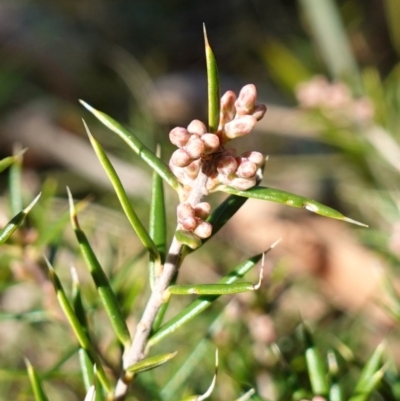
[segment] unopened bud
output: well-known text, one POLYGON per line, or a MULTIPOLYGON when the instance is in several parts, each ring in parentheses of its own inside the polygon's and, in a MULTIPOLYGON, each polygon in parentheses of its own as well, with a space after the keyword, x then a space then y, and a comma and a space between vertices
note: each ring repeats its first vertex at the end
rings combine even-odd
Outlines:
POLYGON ((195 234, 202 239, 207 238, 212 234, 212 226, 210 223, 206 222, 200 222, 194 230, 194 234, 195 234))
POLYGON ((257 120, 257 121, 261 120, 264 116, 267 110, 267 106, 263 104, 255 104, 251 113, 257 120))
POLYGON ((191 158, 195 160, 198 159, 204 154, 205 146, 203 142, 200 138, 194 138, 193 140, 191 139, 185 147, 185 149, 188 154, 191 158))
POLYGON ((247 151, 241 155, 242 157, 247 159, 258 165, 262 164, 264 160, 264 156, 262 153, 255 151, 247 151))
POLYGON ((188 125, 187 129, 190 133, 191 134, 195 134, 201 136, 207 132, 207 129, 204 123, 199 120, 194 120, 188 125))
POLYGON ((196 227, 198 223, 197 219, 194 217, 188 217, 179 222, 183 228, 188 231, 193 231, 196 227))
POLYGON ((258 168, 256 164, 249 160, 244 159, 239 165, 237 170, 236 173, 238 177, 245 178, 249 178, 255 176, 257 169, 258 168))
POLYGON ((194 208, 194 210, 195 216, 203 220, 207 219, 210 213, 211 207, 209 203, 205 202, 200 202, 202 203, 198 203, 194 208))
POLYGON ((200 168, 200 160, 196 160, 194 161, 184 168, 184 170, 187 176, 192 179, 195 179, 198 175, 200 168))
POLYGON ((252 84, 248 84, 243 87, 240 92, 238 98, 235 103, 237 115, 246 115, 250 113, 253 109, 256 100, 257 94, 256 87, 252 84))
POLYGON ((223 156, 219 161, 217 167, 217 171, 222 174, 226 175, 230 175, 236 172, 237 168, 238 168, 238 164, 235 157, 231 156, 227 155, 229 156, 223 156))
POLYGON ((204 144, 204 153, 206 154, 210 154, 214 152, 219 148, 220 144, 220 142, 218 136, 214 134, 210 133, 205 133, 201 138, 204 144))
POLYGON ((224 131, 227 138, 232 139, 242 136, 246 135, 251 132, 257 121, 256 118, 250 115, 247 115, 237 118, 225 125, 224 131))
POLYGON ((183 149, 177 149, 172 155, 170 161, 173 165, 180 167, 184 167, 190 164, 193 160, 189 154, 183 149))
POLYGON ((177 206, 177 215, 178 221, 182 221, 187 218, 190 217, 194 217, 195 215, 195 211, 192 206, 188 203, 182 203, 177 206))
POLYGON ((186 145, 191 135, 190 134, 185 128, 181 127, 175 127, 170 131, 169 136, 171 143, 180 148, 186 145))
POLYGON ((231 180, 229 185, 239 190, 246 190, 256 185, 256 181, 255 177, 249 178, 242 178, 238 177, 231 180))
POLYGON ((221 98, 220 118, 220 122, 221 128, 222 129, 225 124, 233 119, 236 113, 235 103, 237 98, 235 93, 232 91, 227 91, 221 98))

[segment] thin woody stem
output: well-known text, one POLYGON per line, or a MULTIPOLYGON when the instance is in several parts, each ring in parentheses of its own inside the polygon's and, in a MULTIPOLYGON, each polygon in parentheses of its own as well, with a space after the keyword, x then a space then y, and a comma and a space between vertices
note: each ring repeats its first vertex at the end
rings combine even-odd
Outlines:
MULTIPOLYGON (((137 326, 135 334, 130 348, 125 354, 123 358, 123 370, 117 383, 114 394, 113 400, 118 401, 124 400, 127 394, 128 388, 130 383, 133 379, 133 374, 126 372, 127 368, 141 360, 145 355, 146 344, 150 334, 153 323, 159 310, 163 303, 163 295, 165 291, 169 286, 174 276, 178 270, 182 261, 182 253, 183 245, 174 237, 170 246, 166 260, 161 274, 155 283, 154 288, 146 306, 141 319, 137 326)), ((206 194, 206 185, 208 177, 201 171, 196 180, 196 182, 187 200, 193 206, 200 202, 201 198, 206 194)))

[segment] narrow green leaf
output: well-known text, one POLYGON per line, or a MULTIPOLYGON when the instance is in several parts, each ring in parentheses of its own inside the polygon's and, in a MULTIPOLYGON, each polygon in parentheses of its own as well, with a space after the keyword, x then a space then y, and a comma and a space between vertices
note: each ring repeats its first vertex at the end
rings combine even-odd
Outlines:
POLYGON ((194 250, 201 246, 202 244, 201 239, 196 235, 192 232, 187 231, 183 230, 178 230, 175 232, 175 236, 178 241, 187 246, 191 249, 194 250))
MULTIPOLYGON (((149 339, 148 344, 150 347, 158 343, 166 337, 171 334, 208 308, 215 300, 219 298, 219 295, 203 295, 189 305, 164 325, 149 339)), ((259 254, 248 259, 237 267, 230 273, 219 281, 219 284, 232 284, 239 280, 255 266, 260 260, 263 254, 259 254)), ((276 244, 275 242, 266 252, 268 252, 273 249, 276 244)))
POLYGON ((4 228, 0 230, 0 245, 4 243, 12 234, 23 222, 30 211, 39 199, 41 194, 39 193, 29 205, 24 209, 18 213, 8 222, 4 228))
MULTIPOLYGON (((155 170, 152 179, 152 193, 150 205, 149 234, 154 242, 160 256, 160 260, 158 262, 152 257, 150 261, 150 281, 153 287, 156 277, 160 274, 161 266, 165 261, 167 234, 167 227, 165 203, 164 191, 162 179, 155 170)), ((157 147, 157 156, 160 157, 160 147, 157 147)))
POLYGON ((90 339, 89 335, 88 324, 86 314, 83 304, 80 290, 79 279, 76 270, 73 266, 71 269, 72 283, 72 301, 73 309, 78 320, 81 326, 90 339))
POLYGON ((250 399, 253 394, 255 394, 255 390, 253 389, 248 390, 247 392, 237 399, 234 401, 246 401, 250 399))
POLYGON ((108 279, 89 243, 85 234, 80 228, 73 201, 72 196, 68 188, 67 187, 69 200, 71 221, 80 247, 81 252, 98 291, 100 297, 115 333, 120 341, 125 347, 129 346, 131 341, 130 334, 120 307, 119 307, 117 299, 111 287, 108 279))
POLYGON ((104 150, 97 140, 92 136, 84 120, 83 121, 87 134, 98 158, 110 180, 112 184, 122 208, 137 235, 154 260, 159 262, 160 256, 157 248, 151 237, 133 209, 123 186, 116 172, 104 150))
POLYGON ((26 357, 25 359, 25 363, 26 365, 29 378, 33 391, 35 398, 36 401, 48 401, 48 398, 45 393, 42 386, 41 381, 39 377, 30 362, 26 357))
POLYGON ((209 44, 206 31, 205 25, 204 23, 203 27, 205 46, 207 73, 208 101, 208 111, 209 129, 211 133, 216 133, 218 129, 220 114, 220 104, 219 81, 219 77, 217 65, 213 52, 209 44))
POLYGON ((101 122, 108 128, 119 136, 125 141, 132 150, 154 170, 175 190, 179 190, 180 184, 167 165, 152 152, 137 138, 119 123, 104 113, 95 109, 85 102, 80 100, 81 104, 97 118, 101 122))
POLYGON ((370 377, 370 381, 365 383, 365 385, 362 389, 357 386, 352 397, 348 400, 351 401, 368 401, 372 393, 378 386, 382 380, 383 377, 385 372, 385 367, 382 367, 381 369, 376 372, 370 377))
POLYGON ((329 388, 327 378, 327 373, 326 369, 325 364, 315 344, 311 334, 306 326, 302 325, 301 327, 303 336, 304 336, 306 347, 305 356, 309 378, 311 383, 311 387, 314 395, 326 396, 329 392, 329 388))
POLYGON ((176 352, 172 352, 174 353, 169 353, 156 355, 151 357, 148 357, 131 366, 126 369, 129 372, 137 374, 145 371, 150 370, 162 365, 167 362, 174 357, 178 353, 176 352))
POLYGON ((101 364, 100 360, 91 343, 89 338, 80 323, 67 297, 60 281, 54 269, 45 256, 44 258, 48 267, 50 278, 53 284, 60 305, 80 345, 87 353, 91 360, 93 365, 96 364, 98 371, 99 379, 109 394, 112 390, 112 388, 101 364))
POLYGON ((313 200, 281 190, 273 188, 257 186, 244 191, 243 191, 230 187, 223 187, 222 191, 228 193, 240 196, 274 202, 298 208, 303 208, 314 213, 327 217, 344 221, 365 227, 367 227, 367 225, 344 216, 344 215, 334 209, 313 200))
MULTIPOLYGON (((364 367, 362 371, 359 379, 357 383, 352 397, 352 401, 354 401, 353 398, 356 397, 355 400, 360 400, 363 398, 356 398, 361 396, 370 385, 372 381, 374 376, 379 370, 382 360, 383 353, 385 348, 385 342, 381 342, 376 349, 364 367)), ((366 394, 369 396, 369 393, 366 394)))
POLYGON ((170 294, 179 295, 197 294, 198 295, 222 295, 233 294, 251 291, 254 291, 260 288, 262 282, 263 274, 263 267, 260 269, 259 280, 256 284, 249 282, 242 282, 230 284, 207 284, 185 285, 173 285, 169 286, 166 292, 170 294))
POLYGON ((93 382, 94 377, 93 372, 93 364, 91 359, 87 352, 82 348, 80 348, 79 351, 79 360, 81 372, 84 384, 86 391, 88 391, 93 382))
POLYGON ((334 351, 330 350, 327 356, 330 381, 329 396, 329 401, 344 401, 342 389, 339 380, 339 368, 337 359, 336 355, 334 351))
POLYGON ((14 163, 20 158, 21 158, 24 153, 25 153, 27 149, 24 149, 12 156, 7 157, 0 160, 0 173, 2 172, 9 167, 14 163))
POLYGON ((9 173, 9 184, 10 200, 12 216, 16 214, 21 210, 23 206, 22 195, 22 177, 21 179, 22 174, 23 152, 20 151, 16 153, 14 163, 11 165, 9 173))

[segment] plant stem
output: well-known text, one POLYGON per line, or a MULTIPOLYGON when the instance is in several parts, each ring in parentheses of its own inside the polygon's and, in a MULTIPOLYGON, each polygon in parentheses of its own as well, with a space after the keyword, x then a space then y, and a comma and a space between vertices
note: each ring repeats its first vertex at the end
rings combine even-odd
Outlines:
MULTIPOLYGON (((140 361, 145 355, 146 344, 151 331, 152 326, 158 312, 163 303, 163 294, 170 284, 174 276, 178 270, 182 261, 182 254, 183 244, 174 237, 170 246, 163 270, 156 282, 154 288, 145 308, 141 319, 137 326, 136 331, 130 349, 127 350, 123 358, 123 370, 117 383, 114 394, 113 401, 124 401, 130 383, 133 379, 133 374, 125 371, 127 368, 140 361)), ((187 200, 193 206, 200 202, 201 198, 206 194, 205 190, 208 177, 202 170, 198 176, 195 184, 187 200)))

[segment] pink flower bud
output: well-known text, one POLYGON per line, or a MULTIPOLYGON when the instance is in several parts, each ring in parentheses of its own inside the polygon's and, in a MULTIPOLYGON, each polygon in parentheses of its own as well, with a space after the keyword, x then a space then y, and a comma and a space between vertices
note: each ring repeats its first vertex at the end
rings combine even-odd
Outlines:
POLYGON ((183 149, 177 149, 172 155, 170 160, 171 161, 169 162, 178 167, 184 167, 190 164, 193 160, 189 154, 183 149))
POLYGON ((183 228, 188 231, 193 231, 196 227, 198 223, 197 219, 194 217, 188 217, 179 222, 183 228))
POLYGON ((194 120, 188 125, 187 129, 190 133, 191 134, 195 134, 201 136, 207 132, 207 129, 204 123, 199 120, 194 120))
POLYGON ((245 178, 249 178, 254 177, 257 171, 257 165, 251 161, 246 159, 243 159, 239 165, 237 170, 236 173, 238 177, 245 178))
POLYGON ((195 211, 192 206, 188 203, 182 203, 177 206, 177 215, 178 221, 182 221, 187 218, 190 217, 194 217, 195 215, 195 211))
POLYGON ((205 133, 201 138, 204 144, 204 153, 206 154, 210 154, 214 152, 219 148, 220 144, 220 142, 218 136, 214 134, 209 133, 205 133))
POLYGON ((226 124, 224 130, 226 138, 233 139, 242 136, 246 135, 251 132, 257 121, 256 118, 250 115, 246 115, 241 117, 237 118, 230 122, 226 124))
POLYGON ((185 147, 185 150, 191 158, 195 160, 198 159, 204 154, 205 146, 203 142, 200 138, 194 138, 193 140, 191 139, 185 147))
POLYGON ((249 178, 243 178, 238 177, 236 178, 232 179, 229 185, 239 190, 246 190, 256 185, 256 181, 255 177, 249 178))
POLYGON ((226 155, 228 156, 223 156, 219 161, 217 166, 217 170, 220 174, 229 175, 235 173, 238 167, 238 164, 234 156, 226 155))
POLYGON ((200 160, 196 160, 194 161, 184 168, 184 170, 188 178, 189 177, 191 179, 195 179, 198 175, 200 168, 200 160))
POLYGON ((245 115, 249 114, 253 109, 257 95, 256 87, 252 84, 248 84, 243 87, 240 92, 238 98, 235 103, 237 115, 245 115))
POLYGON ((195 234, 199 237, 205 239, 203 238, 208 238, 212 233, 212 226, 210 223, 206 222, 200 222, 194 230, 194 234, 195 234))
POLYGON ((194 208, 194 210, 195 216, 203 220, 207 219, 210 213, 211 207, 209 203, 205 202, 200 202, 202 203, 198 203, 194 208))
POLYGON ((175 127, 170 131, 169 136, 171 143, 180 148, 186 145, 191 135, 190 134, 185 128, 181 127, 175 127))
POLYGON ((247 159, 251 161, 257 165, 258 166, 263 163, 264 159, 264 155, 262 153, 255 151, 247 151, 241 155, 242 157, 247 159))
POLYGON ((264 116, 267 110, 267 106, 263 104, 255 104, 251 113, 257 120, 257 121, 261 120, 264 116))
POLYGON ((236 113, 235 102, 237 98, 236 97, 235 93, 232 91, 228 91, 221 97, 220 126, 221 131, 222 129, 225 124, 233 119, 236 113))

